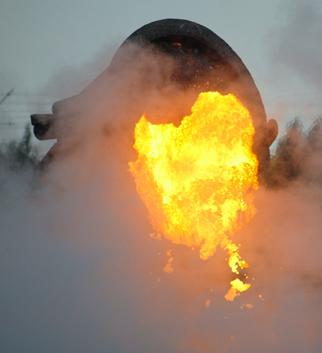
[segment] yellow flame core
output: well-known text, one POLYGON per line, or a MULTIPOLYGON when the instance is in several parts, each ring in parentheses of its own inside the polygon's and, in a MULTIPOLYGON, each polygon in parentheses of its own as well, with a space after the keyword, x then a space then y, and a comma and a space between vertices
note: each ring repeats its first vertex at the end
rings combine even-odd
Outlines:
MULTIPOLYGON (((255 130, 249 112, 233 94, 223 95, 217 92, 204 92, 199 95, 191 110, 191 115, 184 117, 178 127, 171 124, 152 124, 143 115, 135 126, 135 142, 134 147, 138 154, 137 161, 129 163, 131 172, 134 176, 138 192, 149 212, 154 229, 172 242, 199 249, 201 258, 205 260, 212 256, 219 245, 228 252, 228 263, 233 273, 237 273, 248 266, 238 253, 239 247, 231 241, 231 235, 256 213, 252 200, 253 191, 258 188, 258 161, 252 149, 255 130)), ((231 300, 241 292, 247 290, 250 286, 239 279, 231 282, 231 287, 226 299, 231 300)))

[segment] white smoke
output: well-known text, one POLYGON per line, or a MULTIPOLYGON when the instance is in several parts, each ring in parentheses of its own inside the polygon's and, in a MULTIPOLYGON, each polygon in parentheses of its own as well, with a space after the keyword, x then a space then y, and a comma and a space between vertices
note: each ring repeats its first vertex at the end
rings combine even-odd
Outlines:
MULTIPOLYGON (((199 353, 216 352, 268 352, 320 352, 322 347, 320 332, 322 327, 320 301, 322 284, 321 271, 321 222, 320 162, 322 155, 318 150, 307 152, 308 144, 304 144, 305 156, 315 156, 292 178, 285 177, 281 168, 273 169, 272 188, 261 187, 256 202, 258 211, 254 220, 236 235, 244 258, 250 263, 249 276, 253 287, 230 304, 223 297, 229 286, 230 275, 225 262, 225 254, 219 251, 213 258, 206 262, 199 260, 197 252, 149 237, 152 230, 146 212, 136 192, 134 183, 128 171, 128 161, 135 158, 132 148, 134 123, 144 101, 149 112, 166 111, 169 97, 184 97, 183 93, 167 83, 171 63, 162 67, 162 72, 151 76, 157 84, 148 90, 129 71, 123 77, 107 76, 112 80, 97 93, 107 93, 105 100, 84 96, 82 111, 86 113, 76 115, 60 157, 49 166, 46 172, 37 176, 27 171, 18 174, 7 169, 1 171, 1 192, 0 213, 1 237, 0 276, 1 280, 0 303, 0 351, 6 353, 23 352, 84 352, 161 353, 184 352, 199 353), (173 251, 175 273, 167 274, 162 271, 166 258, 165 254, 169 247, 173 251), (164 81, 161 98, 156 102, 161 77, 164 81)), ((285 164, 292 155, 298 164, 301 160, 291 147, 285 164)), ((66 131, 58 124, 58 132, 64 135, 66 131)))

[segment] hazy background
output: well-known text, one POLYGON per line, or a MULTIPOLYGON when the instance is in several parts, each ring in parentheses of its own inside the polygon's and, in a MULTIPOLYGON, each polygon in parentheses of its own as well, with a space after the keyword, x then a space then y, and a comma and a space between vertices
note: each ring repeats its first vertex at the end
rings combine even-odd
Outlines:
MULTIPOLYGON (((36 160, 26 132, 25 138, 0 150, 0 353, 175 353, 320 353, 322 349, 322 276, 321 245, 322 127, 318 122, 306 136, 297 122, 288 131, 271 163, 271 188, 261 187, 256 196, 257 215, 252 222, 235 236, 235 240, 242 243, 242 255, 251 264, 248 273, 252 288, 230 304, 223 299, 231 277, 222 251, 205 263, 189 249, 149 238, 152 231, 146 212, 136 192, 127 164, 133 157, 130 142, 133 132, 126 123, 126 104, 110 95, 113 110, 106 118, 115 128, 107 139, 94 133, 102 130, 102 121, 80 119, 80 126, 86 135, 74 153, 65 155, 45 173, 37 174, 36 160), (163 272, 169 249, 173 250, 175 272, 169 275, 163 272)), ((302 116, 305 126, 321 112, 321 3, 312 1, 224 1, 187 1, 131 2, 19 1, 2 1, 0 11, 0 87, 3 94, 13 88, 15 92, 0 106, 1 141, 21 134, 29 113, 48 111, 53 101, 77 92, 105 68, 118 45, 135 29, 147 22, 166 17, 188 18, 208 26, 225 39, 243 59, 257 81, 269 115, 278 119, 282 126, 296 115, 302 116)))
POLYGON ((37 0, 22 1, 16 0, 2 0, 0 10, 0 41, 1 45, 0 66, 0 93, 5 93, 14 87, 14 93, 0 108, 1 139, 21 134, 23 124, 28 121, 28 115, 33 112, 49 112, 53 101, 76 93, 99 74, 108 64, 111 57, 119 45, 128 35, 141 26, 151 21, 169 17, 190 19, 207 26, 228 42, 244 61, 255 79, 263 98, 269 116, 277 118, 283 127, 287 119, 299 115, 308 119, 314 118, 321 112, 321 46, 319 42, 322 35, 321 3, 315 0, 303 1, 290 1, 282 0, 260 1, 250 0, 240 1, 226 0, 198 1, 142 0, 137 2, 121 0, 116 2, 95 0, 91 1, 81 1, 67 0, 63 1, 37 0))

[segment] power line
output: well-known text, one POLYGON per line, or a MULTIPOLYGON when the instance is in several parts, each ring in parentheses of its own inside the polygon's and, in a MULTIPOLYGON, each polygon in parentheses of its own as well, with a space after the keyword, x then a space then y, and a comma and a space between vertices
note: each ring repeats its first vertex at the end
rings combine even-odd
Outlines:
MULTIPOLYGON (((56 96, 50 95, 37 94, 23 93, 11 93, 10 96, 13 97, 37 97, 42 98, 53 99, 55 100, 60 99, 56 96)), ((6 95, 9 92, 1 92, 0 90, 0 96, 6 95)), ((14 89, 11 90, 14 91, 14 89)), ((11 91, 10 89, 9 93, 11 91)))
POLYGON ((6 93, 5 94, 0 100, 0 105, 5 102, 5 100, 13 94, 14 90, 14 88, 13 88, 6 93))

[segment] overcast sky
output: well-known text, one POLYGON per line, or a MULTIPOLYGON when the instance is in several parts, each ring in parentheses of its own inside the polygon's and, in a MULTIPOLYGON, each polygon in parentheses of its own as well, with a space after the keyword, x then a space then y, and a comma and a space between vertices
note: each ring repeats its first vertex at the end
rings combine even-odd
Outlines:
POLYGON ((322 32, 322 17, 318 17, 322 6, 319 1, 257 0, 184 0, 142 0, 138 1, 122 0, 115 1, 101 0, 28 0, 1 0, 0 19, 0 38, 1 44, 0 67, 0 93, 5 92, 14 87, 16 94, 41 95, 53 100, 75 93, 96 76, 108 65, 109 60, 119 44, 131 33, 139 27, 151 21, 164 18, 183 18, 195 21, 207 26, 228 42, 241 57, 253 75, 260 89, 268 113, 282 122, 295 115, 313 116, 321 110, 321 94, 322 82, 311 82, 315 74, 307 75, 300 73, 303 67, 311 67, 310 58, 316 56, 314 70, 319 70, 320 53, 318 41, 322 32), (292 62, 292 58, 301 56, 300 64, 292 62), (299 32, 304 34, 298 40, 299 32))

